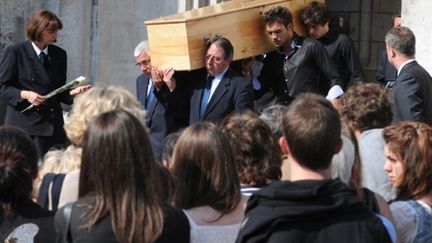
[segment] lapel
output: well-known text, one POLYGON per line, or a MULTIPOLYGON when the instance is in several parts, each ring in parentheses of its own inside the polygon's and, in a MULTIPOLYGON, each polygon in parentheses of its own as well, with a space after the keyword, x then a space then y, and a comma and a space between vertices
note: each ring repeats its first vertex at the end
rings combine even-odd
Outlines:
POLYGON ((224 95, 228 92, 228 88, 231 83, 231 73, 229 68, 224 75, 222 79, 211 97, 208 103, 205 111, 202 118, 206 118, 210 112, 211 113, 214 110, 221 100, 224 95))
POLYGON ((36 53, 30 41, 25 42, 25 51, 27 58, 31 64, 31 69, 32 67, 34 79, 38 80, 39 83, 43 83, 45 85, 43 86, 51 87, 50 90, 54 89, 53 88, 53 84, 50 81, 50 77, 48 73, 45 69, 36 53))

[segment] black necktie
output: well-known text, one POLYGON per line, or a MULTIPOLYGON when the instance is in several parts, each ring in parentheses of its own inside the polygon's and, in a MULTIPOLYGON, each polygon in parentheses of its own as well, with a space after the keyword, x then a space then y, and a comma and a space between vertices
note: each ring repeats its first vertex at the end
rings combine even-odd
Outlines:
POLYGON ((49 56, 43 52, 42 51, 39 55, 40 60, 45 69, 48 69, 49 65, 49 56))

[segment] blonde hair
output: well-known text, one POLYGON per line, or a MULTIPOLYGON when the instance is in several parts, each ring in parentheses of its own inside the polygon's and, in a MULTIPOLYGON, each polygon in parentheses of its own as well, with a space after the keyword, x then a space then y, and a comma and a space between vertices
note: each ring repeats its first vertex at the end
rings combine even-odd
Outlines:
POLYGON ((67 173, 75 170, 80 169, 82 149, 73 145, 69 145, 64 151, 61 157, 61 161, 60 165, 58 169, 58 173, 67 173))
POLYGON ((34 189, 33 192, 33 196, 36 197, 39 195, 39 192, 42 181, 45 175, 49 173, 59 173, 59 168, 61 163, 62 157, 64 151, 61 149, 57 149, 55 150, 51 150, 46 153, 43 158, 43 162, 42 166, 40 166, 38 175, 34 181, 33 184, 34 189))
POLYGON ((145 111, 140 106, 138 102, 130 92, 119 86, 113 86, 111 85, 105 88, 101 87, 93 87, 88 91, 76 97, 70 116, 70 120, 65 126, 66 134, 72 143, 77 146, 81 146, 83 141, 83 136, 87 128, 89 121, 98 115, 105 112, 118 109, 123 109, 129 112, 139 119, 145 125, 145 111))

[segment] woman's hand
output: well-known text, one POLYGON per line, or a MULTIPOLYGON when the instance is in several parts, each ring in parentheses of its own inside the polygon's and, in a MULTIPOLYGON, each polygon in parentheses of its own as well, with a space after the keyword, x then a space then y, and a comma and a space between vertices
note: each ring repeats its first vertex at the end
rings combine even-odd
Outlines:
POLYGON ((92 87, 89 83, 88 85, 85 85, 79 86, 75 88, 70 91, 70 95, 73 96, 80 94, 86 91, 92 87))

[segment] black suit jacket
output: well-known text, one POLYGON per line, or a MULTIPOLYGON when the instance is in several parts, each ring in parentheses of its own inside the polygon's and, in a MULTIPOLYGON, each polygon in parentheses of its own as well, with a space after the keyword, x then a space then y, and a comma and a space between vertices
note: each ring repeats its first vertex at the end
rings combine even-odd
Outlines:
MULTIPOLYGON (((170 133, 175 131, 177 127, 176 126, 174 118, 171 115, 165 108, 163 104, 159 101, 156 95, 151 103, 147 105, 146 114, 146 123, 150 130, 150 141, 154 152, 157 158, 161 161, 162 151, 162 143, 164 138, 170 133)), ((146 107, 146 101, 148 85, 150 80, 148 76, 141 74, 136 81, 136 85, 137 97, 143 109, 146 107)))
POLYGON ((23 113, 21 111, 31 104, 26 101, 22 101, 19 93, 23 90, 33 91, 41 95, 45 95, 57 88, 65 84, 66 80, 67 57, 65 51, 59 47, 52 45, 48 45, 48 52, 50 63, 47 69, 44 68, 32 46, 30 41, 26 41, 6 48, 0 64, 0 97, 6 100, 8 104, 5 119, 5 124, 17 126, 25 130, 28 134, 36 136, 49 136, 64 135, 62 109, 60 103, 72 104, 72 99, 67 92, 51 98, 41 105, 23 113))
POLYGON ((202 121, 208 121, 216 123, 232 112, 239 111, 246 109, 252 109, 253 103, 252 85, 242 77, 237 75, 234 71, 229 68, 211 97, 202 118, 200 116, 201 98, 203 94, 207 77, 207 73, 205 69, 200 69, 187 72, 176 72, 175 76, 177 84, 174 92, 169 92, 166 86, 158 93, 169 112, 175 116, 177 123, 188 125, 202 121))
POLYGON ((394 114, 393 123, 399 123, 400 121, 409 120, 419 121, 432 124, 432 79, 428 72, 415 61, 406 64, 401 70, 392 89, 395 104, 394 105, 394 114))
POLYGON ((192 124, 201 121, 205 121, 218 122, 231 113, 235 111, 241 111, 245 109, 253 109, 253 99, 252 86, 250 82, 246 81, 243 77, 239 76, 229 68, 226 72, 210 99, 202 118, 200 118, 201 99, 204 91, 207 74, 206 72, 202 72, 197 80, 190 80, 193 82, 192 86, 190 104, 189 123, 192 124))

